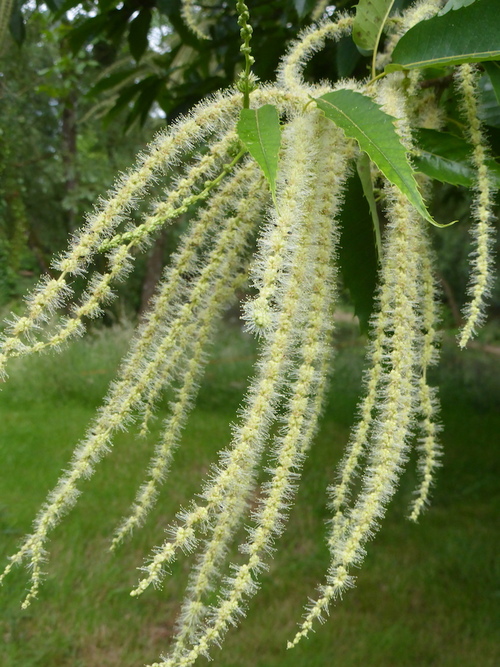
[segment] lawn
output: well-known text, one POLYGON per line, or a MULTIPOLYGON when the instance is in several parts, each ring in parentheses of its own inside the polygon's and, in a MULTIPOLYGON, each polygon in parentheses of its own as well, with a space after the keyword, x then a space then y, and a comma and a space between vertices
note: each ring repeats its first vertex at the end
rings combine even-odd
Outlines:
MULTIPOLYGON (((331 482, 348 435, 360 389, 363 349, 352 326, 344 325, 341 330, 329 406, 306 465, 287 531, 278 542, 276 554, 242 625, 228 633, 223 651, 213 651, 216 667, 498 667, 500 663, 500 484, 500 372, 500 359, 477 350, 458 353, 450 342, 444 343, 442 364, 435 375, 441 386, 444 456, 433 493, 432 505, 416 525, 406 521, 407 508, 417 481, 411 461, 378 536, 368 546, 368 556, 358 575, 357 586, 332 610, 328 622, 292 651, 285 650, 307 601, 327 568, 325 487, 331 482)), ((108 553, 110 534, 132 501, 165 414, 166 402, 162 405, 149 435, 143 439, 120 433, 114 449, 85 488, 79 503, 52 535, 46 581, 37 600, 24 612, 19 607, 26 585, 26 572, 20 568, 11 574, 0 593, 0 664, 4 667, 138 667, 157 658, 168 646, 191 560, 183 557, 176 563, 162 590, 149 590, 138 599, 128 596, 149 549, 163 540, 163 529, 198 488, 219 448, 227 442, 256 352, 252 341, 228 323, 215 348, 200 395, 159 502, 144 528, 115 554, 108 553)), ((44 356, 15 363, 0 395, 0 522, 2 563, 29 527, 37 509, 56 480, 95 411, 125 347, 130 332, 126 328, 100 331, 57 356, 44 356)))

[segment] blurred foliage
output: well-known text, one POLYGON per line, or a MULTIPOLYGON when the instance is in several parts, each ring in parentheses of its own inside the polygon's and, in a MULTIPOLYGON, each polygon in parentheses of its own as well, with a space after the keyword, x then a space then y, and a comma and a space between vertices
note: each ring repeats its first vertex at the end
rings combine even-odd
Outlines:
MULTIPOLYGON (((92 103, 85 97, 102 68, 90 52, 83 50, 78 55, 69 54, 66 39, 68 25, 62 22, 53 27, 47 13, 34 12, 27 25, 27 37, 21 49, 13 42, 3 51, 0 66, 0 304, 21 295, 40 273, 50 272, 50 257, 65 247, 68 237, 82 222, 85 214, 112 184, 118 173, 131 165, 138 150, 152 135, 160 120, 150 118, 144 128, 134 128, 125 136, 119 118, 104 128, 101 122, 89 113, 92 103)), ((133 292, 135 301, 140 290, 140 281, 133 292)))
MULTIPOLYGON (((96 102, 96 111, 105 112, 109 121, 122 110, 126 110, 125 126, 130 126, 134 121, 145 122, 151 109, 158 105, 170 120, 185 112, 206 95, 232 85, 242 67, 239 30, 234 2, 207 3, 203 7, 205 39, 190 31, 181 15, 181 0, 106 0, 81 2, 77 0, 51 0, 47 3, 56 23, 71 16, 71 26, 66 35, 67 48, 74 56, 85 49, 102 68, 88 97, 96 102)), ((309 23, 316 2, 309 0, 280 0, 273 2, 250 0, 249 5, 254 32, 252 39, 253 48, 258 57, 253 71, 263 81, 272 80, 285 45, 295 38, 301 28, 309 23)), ((345 40, 337 52, 333 45, 316 57, 309 73, 318 80, 334 70, 339 77, 364 72, 367 66, 349 40, 345 40)), ((345 0, 336 4, 337 8, 352 9, 358 0, 345 0)), ((23 7, 18 4, 15 9, 16 25, 23 20, 23 7)), ((409 4, 409 0, 401 0, 396 4, 402 7, 409 4)), ((16 32, 17 42, 23 42, 22 36, 16 32)))
MULTIPOLYGON (((52 0, 34 10, 32 3, 14 2, 10 28, 13 40, 3 52, 0 70, 1 124, 0 139, 0 304, 23 293, 32 277, 48 270, 52 253, 60 251, 100 194, 110 187, 116 174, 132 164, 135 153, 159 125, 172 120, 208 94, 233 84, 243 66, 235 7, 232 1, 205 3, 202 29, 210 39, 204 39, 190 31, 181 15, 181 0, 102 0, 96 1, 52 0), (72 154, 63 128, 69 112, 74 114, 75 145, 72 154)), ((439 221, 461 220, 452 230, 436 230, 435 237, 441 275, 446 284, 444 299, 458 310, 466 300, 467 262, 469 251, 468 215, 470 200, 464 189, 438 183, 434 189, 433 211, 439 221)), ((315 3, 311 0, 248 0, 254 32, 252 42, 256 57, 254 72, 263 81, 272 80, 284 48, 310 20, 315 3)), ((369 71, 369 59, 360 55, 350 38, 343 38, 338 46, 327 45, 305 70, 310 80, 366 75, 369 71)), ((500 109, 488 77, 482 81, 481 112, 496 159, 500 154, 500 109)), ((128 310, 138 311, 147 259, 139 262, 139 271, 122 293, 128 310)), ((460 114, 449 82, 444 81, 442 96, 448 120, 461 132, 460 114)), ((500 284, 493 288, 492 305, 496 314, 500 313, 500 284)), ((352 9, 358 0, 346 0, 336 3, 337 8, 352 9)), ((396 0, 394 8, 404 9, 411 0, 396 0)), ((457 324, 456 317, 449 317, 449 324, 457 324)))
MULTIPOLYGON (((457 319, 458 314, 453 312, 454 307, 459 311, 467 301, 467 288, 469 277, 469 268, 468 259, 471 252, 470 217, 471 193, 465 188, 436 183, 434 187, 432 209, 438 220, 453 219, 458 221, 452 228, 444 229, 432 228, 434 244, 437 255, 437 264, 438 276, 441 283, 442 297, 448 307, 444 322, 445 326, 457 327, 459 323, 457 319)), ((497 272, 496 278, 490 294, 488 316, 496 318, 500 318, 500 277, 497 272)), ((497 258, 500 252, 500 240, 497 234, 495 251, 497 258)))

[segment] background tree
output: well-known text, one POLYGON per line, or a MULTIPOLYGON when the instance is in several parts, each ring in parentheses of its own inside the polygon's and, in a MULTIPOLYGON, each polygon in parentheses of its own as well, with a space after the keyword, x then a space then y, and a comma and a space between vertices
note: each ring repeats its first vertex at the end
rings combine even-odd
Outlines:
MULTIPOLYGON (((37 276, 50 270, 50 257, 63 249, 68 234, 74 233, 95 200, 112 183, 116 173, 127 166, 140 145, 151 135, 159 121, 151 119, 143 129, 133 128, 124 136, 122 121, 109 122, 105 128, 93 112, 94 103, 86 97, 102 67, 89 53, 69 54, 66 37, 69 27, 66 22, 51 23, 47 12, 35 12, 29 19, 27 36, 21 48, 11 41, 5 45, 1 63, 1 136, 2 176, 0 187, 1 204, 3 208, 1 235, 3 246, 1 303, 21 295, 37 276)), ((140 280, 130 295, 131 308, 136 309, 139 302, 140 280)))
MULTIPOLYGON (((92 120, 93 126, 101 135, 94 145, 107 145, 106 158, 113 165, 113 155, 130 143, 130 150, 116 168, 124 168, 138 143, 150 137, 162 114, 170 122, 206 95, 233 82, 242 68, 234 3, 213 4, 203 9, 203 25, 194 33, 186 24, 180 0, 158 3, 49 3, 52 19, 57 27, 50 38, 54 46, 49 60, 57 58, 57 64, 39 68, 36 56, 25 60, 41 80, 32 90, 46 91, 45 101, 61 118, 61 136, 66 146, 54 155, 64 155, 65 193, 48 199, 63 199, 67 217, 80 221, 97 193, 104 193, 102 186, 92 189, 85 182, 75 190, 77 172, 92 180, 96 168, 96 155, 94 151, 93 169, 80 168, 75 161, 75 124, 74 97, 78 96, 79 122, 92 120), (126 137, 119 137, 121 122, 125 128, 147 122, 152 111, 154 116, 143 134, 128 132, 126 137), (98 119, 104 117, 106 131, 99 129, 98 119), (83 75, 84 69, 88 71, 88 83, 83 75)), ((313 2, 285 0, 273 3, 253 3, 251 7, 254 25, 253 43, 259 55, 254 70, 262 81, 272 80, 283 45, 295 37, 300 27, 310 21, 318 6, 313 2)), ((460 224, 454 236, 437 234, 436 244, 443 257, 440 263, 446 296, 457 324, 458 311, 466 298, 468 242, 466 224, 460 224)), ((363 76, 369 65, 369 58, 362 56, 350 38, 343 38, 336 47, 329 45, 308 64, 306 75, 310 80, 333 79, 352 75, 363 76)), ((166 241, 167 232, 163 231, 139 273, 135 289, 128 292, 131 296, 130 309, 144 311, 173 243, 166 241)), ((487 126, 493 154, 497 155, 500 148, 500 116, 494 92, 487 77, 483 77, 479 114, 487 126)), ((454 219, 467 214, 469 202, 465 191, 445 187, 442 195, 436 193, 435 202, 447 203, 441 217, 454 219)), ((23 5, 18 3, 13 6, 10 26, 12 35, 20 45, 25 38, 23 5)), ((440 92, 447 100, 447 114, 461 124, 454 96, 449 94, 450 80, 444 80, 440 92)), ((109 184, 115 172, 111 166, 106 179, 100 173, 95 179, 96 184, 109 184)), ((402 9, 410 4, 409 0, 396 0, 392 10, 402 9)), ((499 285, 493 287, 492 308, 497 309, 499 285)), ((63 237, 51 247, 49 255, 63 246, 63 237)), ((11 269, 10 288, 4 288, 4 300, 16 280, 11 269)), ((8 61, 16 64, 15 49, 11 44, 8 61)), ((340 5, 348 10, 357 3, 351 0, 340 5)), ((15 117, 24 118, 31 107, 25 103, 23 113, 15 117)), ((26 265, 22 271, 34 270, 26 265)), ((14 75, 10 81, 21 80, 14 75)), ((192 13, 196 19, 196 4, 192 13)), ((51 32, 45 28, 45 37, 51 32)))

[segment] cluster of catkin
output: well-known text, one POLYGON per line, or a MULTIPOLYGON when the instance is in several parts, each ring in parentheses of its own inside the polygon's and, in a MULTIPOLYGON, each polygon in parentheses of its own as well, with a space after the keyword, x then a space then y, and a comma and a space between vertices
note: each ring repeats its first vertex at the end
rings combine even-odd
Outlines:
MULTIPOLYGON (((189 211, 190 225, 162 278, 150 311, 140 327, 104 403, 55 488, 49 494, 29 534, 9 562, 0 580, 17 564, 26 563, 31 571, 31 588, 23 604, 26 608, 39 589, 49 534, 76 501, 82 481, 91 475, 100 459, 111 451, 115 432, 139 415, 145 429, 159 396, 169 387, 175 392, 162 434, 132 508, 112 538, 113 549, 143 522, 156 500, 195 397, 217 322, 240 287, 249 284, 254 295, 243 305, 246 326, 260 337, 260 354, 230 442, 222 451, 199 496, 170 525, 167 540, 154 549, 133 596, 160 582, 179 551, 198 550, 170 653, 154 666, 187 667, 221 641, 228 627, 239 619, 286 519, 306 454, 316 431, 331 370, 333 321, 337 282, 336 257, 344 187, 359 149, 309 101, 332 88, 305 83, 302 73, 307 62, 328 40, 348 33, 353 18, 345 14, 307 30, 285 55, 275 86, 261 86, 250 96, 253 107, 272 102, 284 121, 275 203, 258 167, 240 146, 236 132, 242 94, 230 90, 200 104, 190 115, 159 135, 130 172, 120 179, 107 200, 101 201, 64 254, 53 263, 59 277, 45 279, 28 299, 25 315, 10 320, 0 343, 0 371, 10 357, 56 348, 84 330, 86 320, 96 317, 112 294, 113 284, 129 272, 138 249, 148 246, 159 228, 189 211), (168 183, 163 199, 154 202, 140 224, 132 226, 129 213, 163 179, 168 183), (106 255, 107 270, 87 276, 86 291, 75 301, 71 286, 74 276, 86 276, 98 254, 106 255), (225 563, 238 528, 248 521, 248 539, 239 547, 246 556, 238 566, 225 563), (274 464, 258 493, 259 501, 250 513, 249 500, 256 495, 261 459, 268 448, 274 464), (214 588, 219 592, 216 605, 210 604, 214 588), (70 315, 58 314, 63 305, 70 315)), ((328 541, 331 557, 326 577, 290 645, 296 644, 328 609, 331 602, 353 583, 352 569, 359 564, 393 494, 412 443, 418 448, 421 479, 410 513, 415 520, 428 499, 432 475, 439 459, 436 395, 426 378, 429 366, 435 361, 437 309, 432 255, 426 225, 400 191, 377 174, 387 221, 382 249, 376 310, 371 323, 364 397, 336 481, 329 490, 331 513, 328 541)), ((471 301, 460 341, 463 346, 480 320, 491 273, 491 187, 485 165, 486 149, 477 115, 474 68, 464 64, 457 75, 477 174, 471 301)), ((406 94, 397 73, 368 86, 348 81, 338 85, 370 94, 393 118, 402 140, 411 150, 412 128, 419 124, 437 128, 440 120, 432 96, 419 106, 418 72, 406 94)), ((400 33, 439 8, 439 2, 423 2, 396 25, 400 33)), ((194 3, 186 3, 185 13, 191 17, 194 3)))

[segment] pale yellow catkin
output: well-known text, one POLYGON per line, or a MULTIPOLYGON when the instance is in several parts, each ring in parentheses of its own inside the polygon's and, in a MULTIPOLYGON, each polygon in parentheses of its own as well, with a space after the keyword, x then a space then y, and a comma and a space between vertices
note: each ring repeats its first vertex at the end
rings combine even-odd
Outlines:
POLYGON ((439 402, 436 388, 429 385, 428 369, 438 361, 438 335, 437 328, 439 321, 436 278, 434 270, 434 260, 433 251, 426 223, 420 219, 417 229, 419 233, 419 245, 418 254, 420 261, 420 279, 418 283, 419 299, 419 309, 421 320, 421 336, 418 344, 417 363, 418 384, 416 388, 416 407, 417 427, 416 431, 418 458, 418 468, 421 480, 416 490, 414 499, 411 505, 409 518, 415 522, 429 501, 430 490, 434 479, 436 469, 439 465, 441 454, 441 447, 438 440, 440 425, 438 420, 439 402))
POLYGON ((446 0, 420 0, 412 5, 404 11, 402 15, 397 17, 397 20, 389 22, 388 26, 392 28, 389 33, 385 41, 383 52, 378 54, 376 60, 376 66, 378 70, 382 70, 391 60, 392 54, 396 45, 403 35, 415 25, 436 15, 443 6, 446 0))
MULTIPOLYGON (((171 528, 172 539, 164 543, 156 552, 150 563, 143 568, 146 574, 132 594, 139 594, 152 583, 158 583, 164 575, 164 568, 175 556, 179 549, 196 543, 195 527, 205 525, 226 495, 229 489, 236 492, 241 482, 240 476, 255 468, 267 436, 268 429, 276 409, 279 393, 282 388, 287 367, 290 363, 289 354, 292 345, 290 313, 281 317, 281 325, 273 330, 259 363, 256 379, 250 386, 242 424, 236 429, 232 446, 222 454, 220 467, 214 471, 212 480, 201 494, 207 505, 194 504, 190 510, 181 514, 179 524, 171 528)), ((279 192, 279 200, 301 202, 305 183, 311 183, 311 147, 306 143, 312 129, 300 118, 285 129, 283 135, 283 171, 288 175, 288 168, 293 169, 293 176, 284 180, 283 193, 279 192), (297 141, 297 124, 301 124, 301 140, 297 141)), ((295 235, 303 214, 295 209, 297 217, 294 224, 295 235)), ((288 215, 288 208, 280 205, 279 209, 284 216, 288 215)), ((283 304, 279 304, 279 308, 284 309, 283 304)), ((282 228, 288 229, 285 223, 282 228)))
POLYGON ((280 64, 277 75, 277 83, 283 89, 303 99, 307 104, 309 100, 308 95, 318 88, 305 83, 303 75, 303 70, 313 55, 322 49, 326 40, 331 39, 337 40, 350 32, 354 19, 352 15, 342 14, 336 21, 326 20, 317 27, 313 26, 303 31, 299 36, 298 40, 292 43, 280 64))
MULTIPOLYGON (((197 282, 197 289, 192 291, 190 301, 184 306, 195 311, 197 299, 203 304, 198 315, 194 316, 191 324, 184 325, 183 334, 190 337, 189 329, 192 329, 193 341, 191 353, 185 364, 177 368, 177 373, 182 376, 182 382, 177 392, 176 400, 172 402, 172 414, 166 421, 162 439, 149 466, 149 479, 142 485, 136 498, 132 512, 117 531, 113 540, 114 547, 136 526, 141 524, 157 497, 159 484, 165 476, 172 455, 197 389, 197 383, 203 369, 207 345, 213 334, 222 311, 231 300, 237 287, 246 276, 240 272, 244 264, 242 254, 250 236, 255 230, 261 208, 268 194, 260 175, 257 175, 238 205, 237 212, 220 236, 217 243, 207 261, 206 267, 197 282)), ((148 393, 146 407, 150 409, 150 402, 153 398, 148 393)))
POLYGON ((212 142, 206 152, 195 156, 194 165, 189 160, 184 170, 179 169, 180 173, 168 185, 164 199, 155 202, 152 213, 146 216, 143 222, 130 230, 113 236, 102 245, 100 249, 121 245, 133 239, 137 245, 148 241, 149 237, 167 222, 173 220, 187 211, 190 206, 200 200, 200 192, 213 177, 219 175, 223 170, 224 162, 231 162, 230 151, 238 145, 238 138, 234 130, 235 118, 223 130, 220 139, 216 133, 212 138, 212 142))
POLYGON ((208 6, 214 3, 211 1, 204 0, 203 6, 203 10, 199 3, 194 0, 182 0, 181 5, 181 15, 187 27, 200 39, 205 40, 210 39, 210 36, 207 32, 206 10, 208 6))
MULTIPOLYGON (((391 297, 391 290, 381 290, 378 296, 378 305, 377 312, 372 322, 368 354, 369 364, 364 377, 364 394, 358 409, 358 416, 337 473, 337 481, 329 487, 330 505, 333 514, 330 524, 330 534, 328 542, 331 551, 333 551, 341 536, 347 529, 347 521, 345 509, 349 501, 350 491, 358 475, 376 418, 376 406, 380 394, 385 352, 384 346, 385 332, 390 325, 391 297)), ((377 89, 377 101, 383 104, 387 112, 397 120, 396 125, 400 136, 409 148, 411 144, 411 134, 408 125, 404 98, 399 92, 395 83, 400 75, 393 75, 382 82, 377 89)))
MULTIPOLYGON (((260 210, 269 193, 252 162, 239 171, 239 176, 228 180, 223 188, 214 194, 208 207, 199 218, 197 226, 204 230, 203 235, 205 239, 210 231, 214 237, 215 242, 205 256, 198 254, 198 267, 194 262, 186 277, 177 270, 175 277, 170 271, 166 271, 165 282, 166 291, 172 282, 181 282, 182 286, 177 296, 178 303, 163 305, 164 322, 157 332, 158 346, 154 353, 155 361, 156 377, 152 379, 142 404, 143 416, 142 433, 147 430, 148 421, 152 414, 157 397, 167 383, 164 369, 169 367, 169 354, 168 341, 172 342, 172 347, 176 346, 175 336, 168 328, 168 322, 179 318, 181 313, 185 313, 187 319, 182 320, 183 324, 178 324, 176 331, 180 332, 180 326, 189 327, 189 318, 194 320, 201 317, 199 312, 201 308, 207 310, 203 302, 205 295, 211 295, 214 280, 224 285, 224 278, 218 275, 219 265, 230 266, 226 263, 232 257, 224 257, 233 251, 238 234, 238 221, 247 221, 254 216, 254 226, 258 224, 260 210), (222 229, 220 219, 235 207, 238 212, 236 217, 230 216, 230 222, 222 229)), ((191 335, 185 328, 182 334, 184 348, 191 336, 195 338, 199 335, 194 329, 191 335)), ((201 239, 196 235, 199 249, 201 239)))
POLYGON ((165 202, 156 205, 154 213, 147 217, 146 221, 128 234, 122 234, 110 239, 108 244, 119 243, 108 252, 108 270, 105 274, 93 273, 79 305, 73 304, 71 317, 62 319, 60 325, 48 340, 34 342, 29 352, 37 352, 50 347, 59 347, 69 338, 84 331, 84 319, 93 319, 102 314, 102 307, 112 296, 112 284, 125 275, 131 266, 133 248, 142 243, 158 228, 187 210, 198 197, 197 193, 189 194, 195 187, 197 180, 210 174, 235 140, 235 134, 230 132, 215 144, 210 152, 199 161, 168 195, 165 202), (176 208, 172 203, 180 201, 176 208))
POLYGON ((363 398, 358 408, 358 415, 337 474, 337 481, 329 487, 330 505, 333 514, 330 525, 330 535, 328 541, 330 549, 334 549, 346 527, 346 520, 344 508, 349 500, 351 487, 354 483, 359 471, 360 465, 368 443, 375 415, 375 408, 381 381, 384 352, 383 344, 384 332, 388 326, 389 306, 389 294, 381 292, 379 296, 379 309, 372 326, 372 337, 368 354, 371 363, 364 376, 365 388, 363 398))
MULTIPOLYGON (((328 84, 308 85, 303 78, 304 67, 329 37, 336 39, 350 31, 353 17, 341 13, 337 22, 326 21, 305 31, 283 59, 276 86, 262 86, 250 95, 251 107, 274 103, 285 123, 275 209, 262 226, 251 276, 257 295, 244 306, 248 328, 262 335, 260 356, 229 447, 223 451, 200 495, 168 530, 170 538, 155 550, 133 595, 161 582, 167 567, 180 550, 190 551, 201 542, 170 654, 150 667, 188 667, 222 641, 225 631, 244 613, 246 601, 258 588, 258 577, 284 525, 305 453, 310 445, 324 401, 331 360, 332 315, 335 286, 337 229, 335 220, 354 147, 339 130, 316 112, 309 98, 333 89, 328 84), (257 486, 259 463, 271 440, 273 467, 261 489, 240 565, 230 565, 230 576, 224 578, 229 550, 249 508, 249 500, 257 486), (211 607, 214 589, 221 595, 211 607)), ((171 411, 130 514, 115 534, 113 547, 142 522, 155 501, 195 395, 215 323, 234 289, 248 279, 247 247, 268 193, 254 167, 240 161, 234 130, 242 94, 228 92, 199 107, 140 159, 137 169, 121 179, 109 201, 102 203, 67 253, 57 262, 60 278, 44 280, 29 301, 27 315, 13 320, 0 345, 0 374, 6 359, 58 345, 83 329, 83 319, 96 316, 111 293, 112 282, 127 273, 133 248, 146 245, 159 227, 196 204, 201 209, 163 278, 161 288, 101 411, 35 521, 34 528, 0 576, 0 583, 14 565, 27 560, 32 570, 31 588, 22 607, 26 607, 40 588, 47 536, 77 499, 80 481, 91 475, 97 462, 111 448, 113 435, 139 412, 145 430, 162 390, 174 385, 171 411), (58 320, 55 333, 40 333, 39 327, 71 299, 70 276, 84 274, 92 257, 98 252, 108 252, 108 273, 91 276, 83 300, 72 306, 72 318, 58 320), (180 169, 165 197, 136 228, 116 232, 134 205, 169 165, 180 169)), ((421 479, 410 512, 414 521, 426 504, 440 452, 437 436, 437 396, 428 383, 428 368, 435 362, 437 309, 430 247, 423 223, 402 193, 386 182, 382 195, 388 218, 376 312, 373 319, 364 397, 339 473, 338 484, 329 490, 332 510, 328 541, 331 557, 326 576, 290 647, 305 637, 337 597, 353 584, 352 569, 358 566, 392 496, 416 431, 421 479)), ((477 176, 471 301, 460 343, 464 345, 480 321, 491 273, 491 183, 486 166, 487 150, 478 117, 473 66, 461 66, 458 77, 477 176)), ((416 125, 440 129, 442 120, 432 91, 421 91, 419 71, 407 75, 397 73, 368 84, 339 82, 335 88, 352 88, 371 96, 391 115, 406 149, 412 150, 412 128, 416 125)), ((436 14, 444 0, 422 0, 392 21, 379 66, 386 64, 399 37, 415 24, 436 14)), ((194 0, 183 1, 186 20, 201 29, 194 0)), ((319 1, 314 12, 324 11, 326 3, 319 1)))
MULTIPOLYGON (((154 347, 150 359, 142 357, 145 351, 144 345, 137 346, 119 379, 113 386, 97 418, 91 426, 86 437, 75 451, 71 465, 51 493, 35 521, 33 533, 26 538, 18 552, 11 557, 10 562, 0 577, 0 583, 15 564, 28 560, 30 564, 32 587, 23 605, 27 606, 38 591, 42 576, 41 566, 45 555, 44 546, 49 533, 62 517, 75 503, 79 493, 77 486, 78 482, 92 474, 96 464, 109 449, 113 435, 130 417, 132 409, 138 406, 144 394, 154 379, 158 360, 163 360, 166 354, 171 370, 182 360, 184 348, 176 343, 177 335, 191 318, 189 313, 185 311, 183 317, 177 319, 170 332, 170 338, 163 336, 160 340, 160 344, 155 346, 155 336, 142 337, 142 343, 146 341, 154 347), (168 355, 169 348, 173 352, 168 355)), ((239 194, 238 179, 229 183, 224 191, 226 196, 219 200, 223 207, 227 206, 227 197, 232 191, 239 194)), ((194 326, 192 340, 196 340, 196 326, 194 326)), ((190 339, 186 338, 183 343, 187 345, 190 339)), ((239 236, 235 236, 235 243, 239 242, 239 236)), ((241 170, 246 179, 245 170, 241 170)))
MULTIPOLYGON (((329 355, 329 333, 332 327, 331 304, 333 298, 331 254, 336 235, 332 233, 331 220, 339 200, 338 195, 346 168, 326 170, 326 178, 317 173, 316 188, 311 193, 300 239, 301 258, 297 257, 291 268, 292 278, 284 297, 296 310, 298 331, 297 352, 300 362, 291 384, 291 393, 283 423, 283 435, 276 439, 276 466, 259 509, 255 513, 256 524, 244 549, 248 556, 248 562, 234 568, 234 575, 230 578, 225 596, 217 607, 210 611, 207 625, 203 625, 195 635, 192 648, 180 652, 175 650, 172 656, 166 658, 165 665, 186 667, 192 664, 200 654, 206 654, 211 644, 219 642, 229 623, 233 623, 241 612, 244 598, 256 590, 254 577, 262 568, 264 556, 272 541, 281 531, 285 512, 292 492, 294 477, 309 443, 304 443, 304 437, 312 437, 317 423, 317 411, 323 397, 318 401, 316 391, 325 385, 317 376, 325 370, 324 357, 329 355), (302 256, 307 248, 307 256, 302 256), (327 179, 329 188, 324 183, 327 179)), ((310 123, 316 125, 316 142, 321 137, 325 151, 319 151, 315 167, 319 172, 332 156, 337 157, 328 140, 328 124, 324 135, 321 131, 327 121, 310 114, 310 123)), ((338 151, 337 168, 342 160, 342 152, 338 151)))
POLYGON ((472 210, 473 223, 471 230, 473 241, 473 248, 470 258, 471 268, 468 291, 470 298, 464 309, 465 322, 458 337, 459 346, 463 348, 474 335, 479 325, 484 321, 486 301, 489 294, 494 272, 494 257, 493 248, 495 235, 493 211, 495 191, 487 164, 489 153, 478 113, 478 86, 479 72, 475 65, 465 64, 458 67, 456 76, 466 130, 472 149, 471 158, 476 174, 474 206, 472 210))
POLYGON ((311 16, 311 21, 316 22, 322 18, 326 11, 327 7, 331 4, 330 0, 318 0, 313 10, 311 16))
POLYGON ((192 282, 184 277, 199 272, 199 249, 205 245, 208 237, 216 232, 219 222, 237 201, 246 194, 246 186, 255 170, 254 165, 247 165, 237 170, 222 186, 212 193, 209 208, 191 222, 188 233, 184 235, 176 251, 172 256, 170 264, 165 270, 160 288, 153 298, 151 306, 145 317, 131 346, 131 350, 118 374, 118 382, 124 381, 129 387, 136 383, 138 375, 142 370, 141 364, 146 359, 151 360, 151 351, 158 348, 159 341, 165 338, 183 299, 189 290, 195 287, 192 282))
POLYGON ((389 187, 388 193, 391 202, 387 212, 389 220, 381 275, 380 300, 386 303, 384 315, 387 319, 386 328, 380 336, 379 344, 383 350, 378 391, 374 410, 376 417, 372 430, 365 474, 357 499, 347 513, 342 533, 334 523, 335 541, 329 540, 332 557, 325 583, 320 586, 317 600, 311 603, 298 632, 288 646, 293 647, 310 632, 315 621, 321 618, 332 602, 354 583, 348 570, 360 562, 364 555, 364 545, 374 531, 388 501, 394 492, 399 471, 406 455, 414 410, 415 376, 415 357, 420 323, 415 308, 417 296, 418 263, 416 251, 415 213, 402 194, 389 187))
MULTIPOLYGON (((429 385, 428 369, 438 361, 438 334, 439 312, 437 283, 434 264, 434 254, 427 223, 420 219, 414 228, 418 235, 418 246, 417 253, 420 263, 418 287, 418 311, 421 322, 421 333, 418 344, 416 373, 415 402, 416 426, 415 435, 418 458, 417 466, 420 476, 420 482, 415 492, 415 496, 410 508, 409 520, 416 521, 429 501, 430 491, 441 456, 441 447, 437 437, 441 429, 438 418, 440 406, 436 388, 429 385)), ((433 89, 425 90, 419 93, 419 85, 422 80, 422 71, 413 69, 409 76, 409 85, 405 90, 406 112, 406 123, 413 126, 440 129, 444 120, 433 89)), ((431 178, 419 173, 416 177, 420 190, 425 198, 429 198, 431 190, 431 178)))
MULTIPOLYGON (((211 99, 199 105, 189 117, 180 121, 167 131, 159 134, 146 153, 139 158, 136 169, 121 177, 118 181, 108 200, 100 203, 95 212, 74 239, 70 248, 53 265, 53 269, 61 272, 58 278, 43 279, 27 301, 27 311, 25 315, 12 318, 7 330, 0 340, 0 373, 5 374, 5 365, 9 357, 32 353, 46 347, 45 342, 39 340, 29 341, 39 326, 51 316, 55 309, 65 304, 72 293, 69 283, 71 275, 82 274, 102 243, 111 236, 118 225, 125 218, 139 196, 143 195, 149 186, 159 174, 178 162, 180 154, 194 143, 226 127, 234 120, 239 101, 237 96, 225 93, 220 93, 211 99)), ((70 322, 63 318, 61 327, 49 345, 56 346, 69 337, 82 332, 81 317, 97 313, 99 302, 110 295, 110 278, 103 276, 96 278, 85 301, 74 312, 70 322)), ((129 248, 121 248, 110 256, 110 271, 115 278, 127 268, 129 248)))
MULTIPOLYGON (((416 375, 415 370, 417 345, 420 323, 417 309, 418 257, 417 215, 400 191, 386 183, 387 215, 389 222, 382 260, 377 311, 373 320, 372 329, 376 337, 369 351, 370 370, 367 377, 368 391, 360 411, 360 422, 356 425, 348 452, 342 464, 346 469, 340 473, 340 491, 331 490, 334 515, 330 530, 329 543, 331 560, 325 583, 320 586, 318 598, 310 604, 299 630, 288 646, 293 647, 310 632, 315 621, 321 619, 333 600, 354 583, 348 570, 360 562, 364 555, 364 545, 374 530, 395 487, 399 470, 405 458, 414 415, 416 375), (358 496, 349 507, 342 508, 348 498, 347 494, 364 448, 365 441, 367 445, 365 473, 358 496)), ((404 101, 399 91, 398 81, 400 74, 389 76, 377 89, 378 99, 388 113, 396 118, 396 127, 404 142, 411 142, 404 101)))

